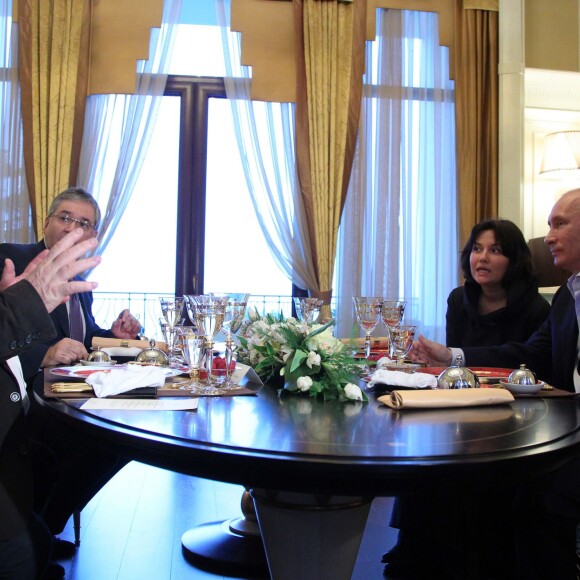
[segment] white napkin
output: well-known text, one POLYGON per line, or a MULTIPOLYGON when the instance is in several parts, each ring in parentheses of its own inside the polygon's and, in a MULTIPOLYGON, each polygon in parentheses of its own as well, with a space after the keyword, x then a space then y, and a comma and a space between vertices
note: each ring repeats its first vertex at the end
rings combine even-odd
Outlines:
MULTIPOLYGON (((135 357, 142 352, 142 349, 135 347, 105 347, 100 349, 105 352, 106 352, 113 358, 116 356, 135 357)), ((144 347, 144 348, 148 348, 148 342, 144 347)))
POLYGON ((384 369, 378 369, 373 373, 369 382, 371 386, 378 383, 388 385, 421 388, 435 388, 437 385, 437 378, 433 375, 426 373, 407 373, 400 371, 392 371, 384 369))
POLYGON ((162 367, 131 365, 131 364, 119 369, 112 369, 108 372, 97 372, 92 374, 86 378, 86 382, 92 386, 96 396, 100 398, 123 393, 136 388, 151 386, 152 387, 160 387, 164 385, 166 377, 166 372, 162 367))

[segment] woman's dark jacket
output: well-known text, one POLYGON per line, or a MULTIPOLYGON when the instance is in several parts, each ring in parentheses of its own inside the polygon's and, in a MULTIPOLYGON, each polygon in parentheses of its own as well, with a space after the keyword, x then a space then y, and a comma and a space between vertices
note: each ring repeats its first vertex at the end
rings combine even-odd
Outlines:
POLYGON ((464 285, 453 290, 448 297, 448 305, 446 317, 446 345, 450 347, 497 346, 510 341, 525 342, 550 314, 550 304, 539 294, 536 282, 527 284, 521 281, 514 282, 508 291, 506 307, 482 316, 478 311, 478 305, 481 294, 481 287, 476 282, 466 281, 464 285))

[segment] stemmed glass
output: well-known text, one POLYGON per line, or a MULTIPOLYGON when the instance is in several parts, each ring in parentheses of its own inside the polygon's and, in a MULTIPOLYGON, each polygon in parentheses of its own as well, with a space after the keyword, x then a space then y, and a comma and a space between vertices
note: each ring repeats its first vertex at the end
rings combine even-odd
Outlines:
POLYGON ((175 326, 180 323, 183 316, 183 303, 184 301, 182 297, 160 297, 160 301, 162 313, 168 326, 165 330, 166 338, 169 356, 169 366, 175 366, 176 360, 174 352, 175 340, 175 326))
POLYGON ((320 313, 320 309, 323 303, 322 299, 311 297, 294 297, 294 301, 297 314, 299 320, 308 324, 314 323, 318 318, 320 313))
POLYGON ((360 327, 365 333, 365 359, 369 359, 371 347, 371 334, 376 327, 380 319, 381 311, 381 307, 383 299, 379 297, 353 297, 353 301, 357 320, 360 327))
MULTIPOLYGON (((405 301, 384 299, 381 308, 381 317, 388 333, 390 332, 390 328, 394 326, 402 324, 406 303, 405 301)), ((392 359, 393 355, 391 349, 390 340, 389 343, 389 354, 392 359)))
POLYGON ((405 325, 401 324, 389 327, 389 343, 391 358, 397 358, 397 367, 403 367, 405 357, 411 349, 415 335, 416 329, 416 325, 405 325))
POLYGON ((245 314, 250 295, 249 293, 227 293, 228 300, 222 325, 226 338, 225 347, 226 377, 224 383, 224 388, 231 388, 231 371, 230 367, 235 349, 233 337, 241 327, 245 314))
POLYGON ((203 339, 196 335, 192 329, 188 329, 182 336, 183 352, 186 363, 189 368, 190 377, 191 381, 179 388, 194 393, 198 393, 207 394, 204 387, 198 381, 200 374, 201 360, 202 362, 204 351, 204 343, 203 339))
POLYGON ((214 339, 216 335, 221 329, 225 315, 227 304, 227 297, 223 296, 207 295, 190 296, 190 294, 187 298, 187 311, 189 316, 193 315, 195 322, 198 332, 204 336, 206 357, 207 381, 210 385, 213 381, 212 375, 213 365, 213 353, 214 339))

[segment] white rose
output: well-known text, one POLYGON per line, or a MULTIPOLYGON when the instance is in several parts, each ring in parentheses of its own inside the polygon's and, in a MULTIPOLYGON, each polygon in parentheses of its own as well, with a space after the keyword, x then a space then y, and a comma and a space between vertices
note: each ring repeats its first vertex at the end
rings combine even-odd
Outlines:
POLYGON ((254 322, 260 319, 260 316, 257 310, 257 308, 253 307, 255 308, 250 308, 248 311, 248 316, 251 321, 254 322))
POLYGON ((313 383, 312 379, 308 376, 302 376, 297 379, 297 388, 302 392, 306 392, 309 390, 313 383))
POLYGON ((309 368, 311 368, 315 365, 316 366, 320 365, 321 359, 320 355, 314 352, 315 351, 310 351, 307 358, 306 363, 309 368))
POLYGON ((360 388, 356 385, 352 383, 347 383, 344 389, 344 393, 347 399, 357 401, 362 401, 362 392, 360 388))

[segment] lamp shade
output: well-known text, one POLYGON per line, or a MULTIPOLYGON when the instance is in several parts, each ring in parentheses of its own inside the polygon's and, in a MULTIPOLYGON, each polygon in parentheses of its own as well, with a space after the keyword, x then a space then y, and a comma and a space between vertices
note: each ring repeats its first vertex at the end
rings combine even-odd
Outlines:
POLYGON ((553 173, 554 177, 568 173, 580 169, 580 131, 563 131, 549 134, 545 136, 543 155, 540 174, 549 174, 553 173))

